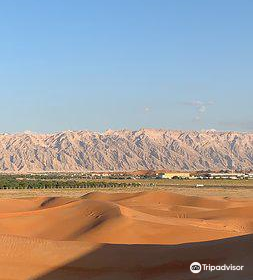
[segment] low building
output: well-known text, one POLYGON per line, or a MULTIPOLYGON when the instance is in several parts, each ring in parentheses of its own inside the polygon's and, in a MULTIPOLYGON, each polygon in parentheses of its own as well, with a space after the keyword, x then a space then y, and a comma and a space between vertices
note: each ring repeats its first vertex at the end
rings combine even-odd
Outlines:
POLYGON ((157 177, 160 179, 189 179, 190 177, 190 173, 188 172, 167 172, 163 173, 158 173, 157 177))
POLYGON ((253 173, 249 173, 245 176, 248 176, 245 178, 252 179, 253 179, 253 173))
POLYGON ((247 176, 243 173, 206 173, 199 175, 199 178, 204 179, 245 179, 246 177, 247 176))

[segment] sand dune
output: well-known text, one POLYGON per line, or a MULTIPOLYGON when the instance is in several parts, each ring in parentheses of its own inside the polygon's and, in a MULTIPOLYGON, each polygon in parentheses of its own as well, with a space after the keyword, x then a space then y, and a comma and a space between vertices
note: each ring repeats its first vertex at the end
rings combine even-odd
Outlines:
POLYGON ((253 279, 253 271, 250 266, 250 260, 253 256, 252 242, 253 238, 253 201, 219 198, 192 197, 161 191, 156 192, 126 193, 91 193, 75 199, 67 198, 51 198, 47 197, 23 199, 0 199, 0 279, 140 279, 253 279), (197 277, 189 272, 189 264, 194 261, 215 264, 242 264, 246 266, 244 272, 211 272, 202 272, 197 277))

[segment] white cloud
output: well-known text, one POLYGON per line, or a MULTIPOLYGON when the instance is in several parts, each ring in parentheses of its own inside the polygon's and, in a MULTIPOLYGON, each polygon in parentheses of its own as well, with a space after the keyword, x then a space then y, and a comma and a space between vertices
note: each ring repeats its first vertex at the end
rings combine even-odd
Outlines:
POLYGON ((145 108, 144 106, 144 111, 147 112, 151 111, 150 110, 150 107, 146 106, 145 108))
POLYGON ((206 112, 208 107, 214 104, 215 103, 211 101, 205 102, 197 100, 198 101, 183 102, 182 104, 196 108, 196 114, 194 118, 195 121, 200 121, 204 113, 205 114, 206 112))

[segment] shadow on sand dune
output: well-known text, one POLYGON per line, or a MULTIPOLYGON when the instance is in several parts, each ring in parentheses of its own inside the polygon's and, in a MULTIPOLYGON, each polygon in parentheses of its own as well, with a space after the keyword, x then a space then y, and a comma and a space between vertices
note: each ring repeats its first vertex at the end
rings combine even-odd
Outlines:
POLYGON ((213 241, 187 244, 177 245, 126 245, 106 244, 102 245, 94 251, 48 273, 39 277, 32 279, 41 280, 75 280, 79 279, 114 280, 150 279, 154 280, 177 279, 183 280, 194 279, 241 279, 245 280, 249 279, 253 279, 253 270, 252 266, 253 252, 253 235, 243 235, 245 236, 236 237, 213 241), (244 265, 244 271, 202 271, 198 274, 192 274, 189 269, 190 265, 194 260, 203 264, 220 265, 227 264, 240 265, 244 265))

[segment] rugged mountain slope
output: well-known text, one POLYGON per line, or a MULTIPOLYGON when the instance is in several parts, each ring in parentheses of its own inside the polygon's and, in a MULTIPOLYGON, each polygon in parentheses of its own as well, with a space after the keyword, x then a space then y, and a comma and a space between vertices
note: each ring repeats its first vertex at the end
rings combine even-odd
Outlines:
POLYGON ((207 131, 203 132, 142 129, 137 131, 122 130, 120 131, 108 131, 101 133, 87 131, 65 132, 53 134, 4 134, 0 135, 0 170, 8 172, 13 171, 18 171, 22 172, 31 171, 60 171, 111 170, 162 169, 180 170, 227 169, 248 169, 253 168, 253 133, 221 132, 207 131))

